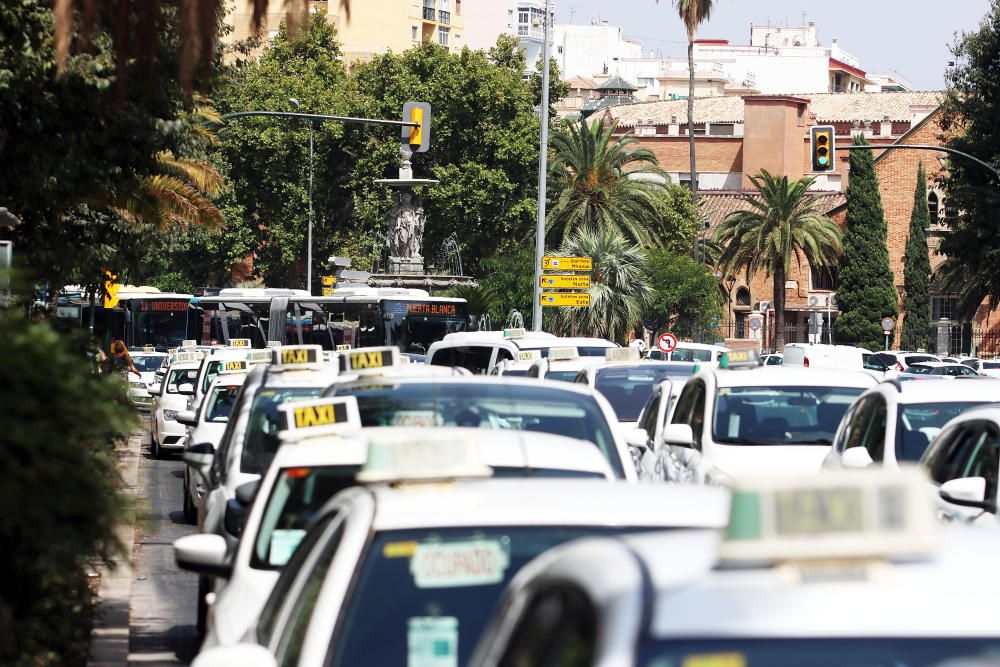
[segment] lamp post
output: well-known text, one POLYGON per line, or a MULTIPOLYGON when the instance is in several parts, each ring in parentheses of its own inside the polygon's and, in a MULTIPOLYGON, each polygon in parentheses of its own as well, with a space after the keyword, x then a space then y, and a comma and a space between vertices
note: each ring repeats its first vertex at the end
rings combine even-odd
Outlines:
POLYGON ((725 280, 727 295, 727 306, 728 310, 727 319, 727 327, 735 338, 735 334, 732 319, 732 291, 736 282, 736 277, 730 273, 725 280))
POLYGON ((543 61, 542 72, 541 102, 540 145, 538 186, 535 255, 535 275, 533 295, 532 326, 533 331, 541 331, 543 319, 541 301, 541 269, 544 253, 545 217, 549 107, 550 12, 550 0, 546 0, 543 20, 544 24, 542 56, 543 61))
MULTIPOLYGON (((309 119, 309 192, 308 215, 307 246, 307 291, 312 295, 312 254, 313 246, 312 242, 313 220, 313 174, 314 152, 314 127, 312 119, 309 119)), ((289 98, 289 102, 297 109, 300 109, 300 102, 295 98, 289 98)))

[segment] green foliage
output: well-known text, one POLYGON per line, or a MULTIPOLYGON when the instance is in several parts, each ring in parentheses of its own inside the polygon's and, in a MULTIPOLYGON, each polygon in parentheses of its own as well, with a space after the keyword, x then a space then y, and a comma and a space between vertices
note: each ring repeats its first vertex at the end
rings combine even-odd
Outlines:
POLYGON ((645 320, 653 323, 655 332, 670 331, 679 337, 694 338, 708 334, 717 326, 723 306, 723 299, 718 280, 705 265, 684 254, 676 254, 662 250, 649 251, 650 281, 652 292, 645 320))
POLYGON ((561 191, 548 216, 547 227, 557 233, 565 243, 576 231, 593 232, 606 228, 612 229, 638 244, 648 246, 651 242, 651 231, 660 221, 661 200, 665 197, 664 177, 652 152, 638 146, 637 140, 629 135, 613 137, 616 126, 581 121, 569 123, 565 129, 554 133, 551 143, 555 151, 554 169, 565 174, 561 191))
POLYGON ((466 285, 461 285, 449 289, 444 296, 466 299, 469 313, 476 316, 480 316, 491 312, 500 306, 500 298, 489 287, 466 285))
MULTIPOLYGON (((867 150, 855 150, 850 152, 850 180, 847 192, 847 226, 843 241, 843 255, 839 269, 840 285, 837 292, 838 305, 842 313, 835 322, 835 333, 839 343, 857 345, 871 349, 880 349, 884 344, 884 335, 879 321, 885 317, 898 317, 898 302, 888 255, 887 230, 872 153, 867 150)), ((855 140, 856 145, 868 143, 862 138, 855 140)))
POLYGON ((791 182, 787 176, 777 177, 764 170, 750 179, 759 193, 747 193, 742 196, 749 209, 731 213, 715 232, 714 240, 723 247, 718 262, 723 274, 745 271, 748 278, 760 271, 773 278, 774 286, 773 294, 778 347, 783 346, 785 286, 786 275, 793 265, 800 266, 805 262, 812 266, 829 266, 835 262, 841 247, 841 230, 834 222, 819 212, 817 200, 807 192, 814 179, 808 176, 791 182))
POLYGON ((0 414, 0 432, 5 433, 0 446, 0 545, 0 566, 7 575, 0 580, 0 664, 58 664, 86 654, 92 608, 84 570, 86 562, 112 559, 117 549, 113 529, 123 507, 117 491, 118 478, 110 438, 127 435, 137 422, 125 402, 125 387, 118 376, 94 375, 83 352, 83 339, 55 332, 47 323, 30 323, 17 311, 0 312, 0 336, 7 352, 0 368, 0 398, 5 408, 0 414))
MULTIPOLYGON (((940 250, 948 258, 940 269, 946 288, 958 294, 958 315, 970 319, 985 298, 991 309, 1000 305, 1000 235, 996 235, 996 212, 1000 207, 1000 190, 996 176, 975 163, 959 158, 949 160, 947 176, 943 180, 949 214, 944 221, 952 231, 943 238, 940 250)), ((966 152, 992 165, 1000 165, 1000 127, 997 104, 1000 99, 1000 79, 997 75, 997 64, 1000 60, 1000 2, 994 0, 977 31, 960 35, 951 49, 957 65, 946 72, 947 93, 943 104, 942 126, 955 134, 946 142, 949 147, 966 152)))
POLYGON ((927 204, 926 178, 922 162, 919 167, 910 224, 905 253, 904 282, 905 295, 903 303, 905 312, 900 345, 903 350, 931 349, 933 339, 930 328, 931 309, 930 292, 930 276, 931 270, 925 230, 931 226, 927 204))
POLYGON ((698 233, 699 222, 701 218, 698 206, 693 203, 690 190, 679 185, 667 183, 661 196, 657 198, 657 216, 649 228, 649 247, 665 250, 674 254, 690 253, 694 236, 698 233))
POLYGON ((639 325, 652 293, 649 281, 649 269, 647 253, 643 248, 627 239, 613 228, 602 228, 592 232, 581 229, 562 245, 561 254, 568 256, 591 257, 593 261, 592 284, 589 290, 591 301, 590 308, 553 308, 552 331, 564 335, 577 335, 601 337, 613 341, 624 342, 629 333, 639 325))
POLYGON ((507 320, 513 310, 519 311, 526 322, 530 322, 533 305, 534 276, 534 247, 528 244, 507 243, 501 246, 493 256, 482 260, 482 276, 479 280, 480 285, 489 290, 498 297, 499 303, 489 312, 495 328, 500 328, 507 320))

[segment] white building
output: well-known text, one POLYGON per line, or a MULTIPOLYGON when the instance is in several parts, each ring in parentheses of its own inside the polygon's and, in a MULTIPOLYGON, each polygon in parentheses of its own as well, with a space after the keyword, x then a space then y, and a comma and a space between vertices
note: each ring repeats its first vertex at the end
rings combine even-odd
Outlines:
MULTIPOLYGON (((537 62, 541 57, 544 38, 544 28, 545 0, 465 0, 465 30, 466 44, 473 49, 488 49, 494 45, 501 34, 513 35, 518 37, 520 47, 525 51, 527 62, 527 72, 534 72, 537 62)), ((554 16, 555 4, 554 0, 550 4, 550 21, 554 16)), ((550 31, 550 50, 554 57, 553 39, 550 31)))

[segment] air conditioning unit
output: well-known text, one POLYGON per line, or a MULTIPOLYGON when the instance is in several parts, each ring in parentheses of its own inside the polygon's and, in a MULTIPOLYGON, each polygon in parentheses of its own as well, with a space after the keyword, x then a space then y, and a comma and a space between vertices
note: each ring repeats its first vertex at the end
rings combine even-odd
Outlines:
POLYGON ((828 298, 829 298, 829 305, 834 308, 838 308, 838 301, 837 303, 836 293, 831 293, 828 298))
POLYGON ((807 301, 808 307, 813 308, 825 306, 825 301, 824 297, 817 295, 808 295, 807 301))

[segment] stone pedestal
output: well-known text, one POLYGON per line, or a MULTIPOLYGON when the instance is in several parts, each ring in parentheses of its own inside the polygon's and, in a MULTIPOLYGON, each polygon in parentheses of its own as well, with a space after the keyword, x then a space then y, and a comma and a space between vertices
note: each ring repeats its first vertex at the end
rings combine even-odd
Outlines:
POLYGON ((390 256, 388 262, 387 273, 394 275, 425 275, 423 258, 419 255, 414 257, 396 257, 390 256))

